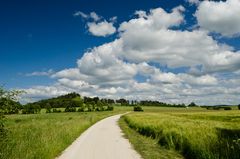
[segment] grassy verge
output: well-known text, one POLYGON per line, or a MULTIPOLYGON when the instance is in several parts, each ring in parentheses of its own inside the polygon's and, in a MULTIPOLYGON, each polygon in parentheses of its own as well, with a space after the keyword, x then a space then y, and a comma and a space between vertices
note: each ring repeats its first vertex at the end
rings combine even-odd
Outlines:
POLYGON ((93 124, 98 121, 109 116, 125 112, 130 109, 126 108, 117 108, 113 111, 104 112, 74 113, 59 113, 43 114, 21 115, 10 115, 6 117, 6 126, 9 132, 8 135, 8 141, 3 154, 0 158, 5 159, 51 159, 57 156, 68 146, 85 130, 93 124))
POLYGON ((158 144, 157 141, 151 138, 141 135, 137 132, 129 127, 123 118, 122 117, 119 121, 119 124, 124 133, 126 138, 131 142, 134 147, 135 150, 139 152, 144 159, 181 159, 183 158, 180 154, 175 151, 166 149, 158 144))
MULTIPOLYGON (((228 159, 240 159, 240 115, 238 110, 226 111, 214 111, 188 110, 184 109, 180 110, 176 110, 172 109, 163 111, 163 110, 158 111, 155 109, 149 109, 142 113, 131 113, 122 117, 128 126, 136 131, 140 134, 153 139, 160 145, 168 149, 175 150, 181 153, 185 158, 198 159, 217 159, 221 158, 228 159)), ((130 141, 134 139, 134 135, 129 136, 130 141)), ((140 152, 145 150, 139 149, 140 152)), ((134 146, 137 144, 133 142, 134 146)))

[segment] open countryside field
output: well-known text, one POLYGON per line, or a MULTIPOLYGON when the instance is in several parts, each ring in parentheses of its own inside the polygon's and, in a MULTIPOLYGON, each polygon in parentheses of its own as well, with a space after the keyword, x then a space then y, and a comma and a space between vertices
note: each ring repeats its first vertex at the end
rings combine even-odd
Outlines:
MULTIPOLYGON (((239 110, 232 110, 226 111, 222 110, 216 111, 212 110, 210 111, 200 108, 191 108, 187 109, 183 108, 144 108, 145 112, 131 113, 122 117, 120 124, 124 131, 124 132, 136 149, 145 159, 160 158, 164 158, 164 154, 158 154, 151 152, 152 147, 158 151, 168 152, 165 149, 174 150, 182 154, 184 158, 209 159, 221 158, 224 159, 236 159, 240 158, 240 114, 239 110), (143 144, 139 146, 138 138, 136 138, 132 135, 136 132, 142 136, 147 136, 142 139, 145 143, 150 143, 148 147, 143 144), (124 126, 125 122, 129 127, 124 126), (156 142, 158 146, 153 146, 156 142), (149 141, 145 141, 147 137, 149 141), (153 138, 155 142, 151 141, 153 138), (151 146, 151 149, 147 148, 151 146)), ((180 155, 169 152, 170 156, 167 158, 179 158, 180 155)))
MULTIPOLYGON (((96 112, 81 112, 69 113, 53 113, 47 114, 43 113, 39 114, 23 115, 8 115, 5 120, 7 131, 8 129, 8 137, 6 142, 5 149, 0 150, 3 152, 1 158, 4 159, 31 159, 35 158, 40 159, 51 159, 57 156, 68 146, 85 130, 96 122, 111 115, 123 113, 132 109, 128 107, 116 107, 114 111, 96 112)), ((41 111, 45 113, 45 110, 41 111)))

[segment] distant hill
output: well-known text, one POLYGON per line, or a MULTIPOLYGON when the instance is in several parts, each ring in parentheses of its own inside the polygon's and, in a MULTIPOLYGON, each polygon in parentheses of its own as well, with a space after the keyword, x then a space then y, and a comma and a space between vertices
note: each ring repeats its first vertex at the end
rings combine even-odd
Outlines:
POLYGON ((68 106, 68 105, 72 105, 74 107, 79 105, 76 104, 80 104, 83 103, 83 99, 81 98, 80 94, 74 92, 72 93, 71 93, 64 95, 53 98, 46 99, 42 100, 32 103, 25 104, 27 105, 31 104, 32 105, 37 105, 41 107, 41 108, 45 108, 50 105, 51 108, 64 108, 68 106))

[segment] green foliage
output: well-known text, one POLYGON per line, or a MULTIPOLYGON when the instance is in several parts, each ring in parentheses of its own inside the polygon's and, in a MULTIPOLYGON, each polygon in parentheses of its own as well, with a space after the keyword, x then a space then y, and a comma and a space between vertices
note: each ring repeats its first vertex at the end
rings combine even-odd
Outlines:
POLYGON ((53 108, 53 111, 51 112, 55 113, 59 113, 63 112, 59 109, 53 108))
POLYGON ((191 107, 193 107, 198 106, 193 102, 191 102, 188 106, 191 107))
POLYGON ((76 112, 76 107, 74 107, 70 105, 69 105, 65 108, 65 112, 76 112))
POLYGON ((6 150, 6 148, 8 137, 7 135, 8 131, 5 127, 4 122, 4 118, 5 118, 1 112, 0 114, 0 158, 3 158, 4 154, 6 150))
POLYGON ((230 107, 224 107, 224 110, 232 110, 232 108, 230 107))
POLYGON ((138 104, 142 106, 149 106, 164 107, 186 107, 186 105, 184 104, 170 104, 158 101, 144 100, 142 101, 141 101, 138 103, 137 101, 133 102, 134 104, 132 105, 138 105, 138 104))
POLYGON ((109 111, 113 111, 114 109, 114 107, 109 105, 108 107, 107 105, 107 110, 109 111))
POLYGON ((136 111, 143 111, 143 108, 140 106, 134 106, 133 110, 136 111))
POLYGON ((40 113, 41 109, 40 105, 36 104, 32 104, 30 103, 23 106, 22 114, 35 114, 40 113))
POLYGON ((232 110, 232 107, 230 106, 203 106, 203 108, 205 108, 209 110, 232 110))
POLYGON ((122 105, 123 106, 128 106, 129 105, 129 101, 125 99, 121 98, 122 99, 116 100, 116 103, 118 103, 122 105))
POLYGON ((47 102, 45 106, 46 108, 46 113, 51 113, 52 112, 51 109, 52 108, 50 104, 48 103, 47 102))
POLYGON ((24 106, 24 110, 22 112, 26 114, 35 113, 37 112, 33 110, 36 108, 36 105, 38 109, 39 107, 39 106, 46 109, 46 113, 49 113, 56 112, 56 108, 65 108, 64 111, 67 112, 74 112, 79 111, 77 112, 90 111, 98 111, 113 110, 112 106, 108 109, 103 108, 105 107, 109 104, 107 103, 114 103, 114 100, 108 99, 99 99, 99 97, 95 97, 91 98, 92 97, 86 97, 82 98, 79 94, 75 93, 68 93, 70 94, 59 96, 59 97, 41 100, 37 102, 31 103, 29 103, 24 106), (54 108, 54 112, 53 110, 54 108))
POLYGON ((18 101, 17 103, 17 98, 22 92, 23 94, 23 91, 13 90, 9 90, 9 91, 4 89, 4 88, 0 86, 0 113, 7 114, 17 114, 22 107, 20 103, 18 101))
POLYGON ((81 107, 76 111, 80 112, 84 112, 84 109, 85 108, 81 107))
POLYGON ((23 91, 13 90, 9 91, 4 89, 4 88, 0 86, 0 158, 4 158, 4 153, 5 155, 6 148, 8 141, 8 129, 6 129, 5 124, 4 118, 5 120, 4 114, 11 114, 18 113, 18 109, 22 108, 21 107, 20 103, 16 102, 17 98, 17 96, 23 91))
POLYGON ((22 105, 18 102, 14 101, 10 99, 4 98, 0 98, 0 103, 1 111, 5 114, 18 114, 20 109, 22 108, 22 105))

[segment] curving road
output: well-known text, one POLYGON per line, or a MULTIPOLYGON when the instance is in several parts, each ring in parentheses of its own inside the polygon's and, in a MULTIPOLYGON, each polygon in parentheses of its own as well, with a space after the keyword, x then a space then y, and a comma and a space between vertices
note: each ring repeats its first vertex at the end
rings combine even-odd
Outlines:
POLYGON ((117 123, 121 115, 116 115, 104 119, 98 122, 92 126, 88 129, 67 148, 57 159, 141 159, 141 156, 134 150, 132 148, 128 140, 123 137, 123 134, 117 123))

